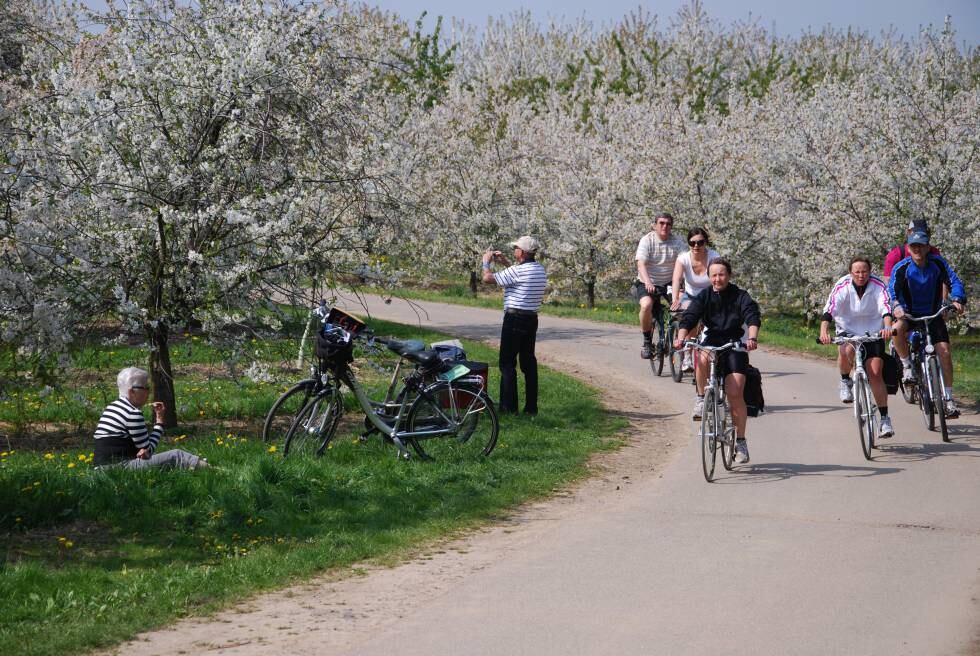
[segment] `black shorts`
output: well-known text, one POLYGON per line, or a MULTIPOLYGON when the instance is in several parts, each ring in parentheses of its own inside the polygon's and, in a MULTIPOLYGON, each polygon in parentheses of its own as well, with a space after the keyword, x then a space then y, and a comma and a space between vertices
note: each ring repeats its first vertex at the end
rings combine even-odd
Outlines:
POLYGON ((654 308, 659 310, 660 304, 660 299, 663 298, 670 302, 670 297, 667 292, 667 285, 655 285, 655 291, 652 293, 647 290, 645 285, 641 280, 636 280, 633 284, 631 291, 634 300, 638 303, 645 297, 650 297, 653 301, 654 308))
POLYGON ((872 342, 865 342, 860 345, 864 350, 864 359, 868 360, 872 358, 884 358, 887 351, 884 339, 879 339, 872 342))
MULTIPOLYGON (((945 320, 941 316, 929 322, 929 332, 933 344, 944 342, 948 343, 950 341, 948 331, 945 320)), ((910 333, 914 330, 922 330, 923 322, 911 320, 907 317, 903 317, 902 320, 905 321, 910 333)))
MULTIPOLYGON (((724 381, 726 375, 732 373, 746 374, 748 370, 749 360, 749 354, 744 351, 728 350, 720 354, 716 354, 718 358, 718 371, 724 381)), ((720 344, 713 344, 709 340, 705 340, 704 345, 709 346, 720 346, 726 344, 727 340, 720 344)))

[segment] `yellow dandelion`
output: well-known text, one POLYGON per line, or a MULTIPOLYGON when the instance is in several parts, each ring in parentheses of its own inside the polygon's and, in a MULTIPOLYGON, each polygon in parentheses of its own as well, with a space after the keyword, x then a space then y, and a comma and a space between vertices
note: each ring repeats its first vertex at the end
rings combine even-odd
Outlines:
POLYGON ((20 517, 16 517, 15 519, 15 523, 20 523, 22 522, 22 518, 20 517))
POLYGON ((65 548, 70 549, 74 546, 73 542, 69 540, 66 540, 64 543, 65 548))
POLYGON ((60 536, 57 539, 58 541, 62 543, 66 541, 67 539, 66 537, 60 536))
POLYGON ((78 456, 78 460, 83 461, 83 463, 86 459, 88 457, 84 454, 81 454, 78 456))
POLYGON ((54 454, 50 453, 46 453, 44 457, 47 460, 51 460, 55 458, 54 454))
POLYGON ((76 467, 76 463, 74 462, 70 462, 69 464, 68 462, 67 468, 71 469, 76 467))
POLYGON ((274 453, 277 451, 277 447, 274 445, 273 445, 268 448, 268 453, 274 453))

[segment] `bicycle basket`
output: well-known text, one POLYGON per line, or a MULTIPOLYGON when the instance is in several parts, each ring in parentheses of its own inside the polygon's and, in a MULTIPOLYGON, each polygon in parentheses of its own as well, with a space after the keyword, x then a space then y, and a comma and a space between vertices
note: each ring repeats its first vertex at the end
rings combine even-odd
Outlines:
POLYGON ((315 348, 317 357, 328 365, 337 365, 347 363, 353 361, 353 340, 345 340, 343 336, 332 334, 326 335, 318 334, 316 340, 315 348))

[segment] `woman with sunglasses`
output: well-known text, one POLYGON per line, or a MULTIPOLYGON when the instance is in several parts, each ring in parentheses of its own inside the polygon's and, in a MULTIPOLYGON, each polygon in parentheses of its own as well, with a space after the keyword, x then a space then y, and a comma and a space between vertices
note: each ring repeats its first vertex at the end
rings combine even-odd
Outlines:
MULTIPOLYGON (((688 231, 687 240, 690 250, 679 255, 675 263, 672 282, 673 298, 669 309, 673 312, 687 308, 693 298, 712 285, 708 275, 708 263, 721 256, 710 247, 710 238, 705 228, 697 227, 688 231), (683 281, 683 293, 679 292, 683 281)), ((684 371, 693 371, 693 361, 690 351, 685 353, 682 367, 684 371)), ((694 336, 700 332, 700 325, 693 331, 694 336)))
POLYGON ((151 403, 155 418, 152 431, 148 431, 141 408, 147 404, 150 392, 149 375, 145 370, 129 366, 118 373, 117 380, 119 398, 109 404, 100 418, 94 435, 95 441, 94 463, 96 467, 119 466, 130 469, 161 468, 193 469, 210 466, 206 459, 180 449, 173 449, 159 453, 155 452, 162 436, 165 406, 162 402, 151 403))

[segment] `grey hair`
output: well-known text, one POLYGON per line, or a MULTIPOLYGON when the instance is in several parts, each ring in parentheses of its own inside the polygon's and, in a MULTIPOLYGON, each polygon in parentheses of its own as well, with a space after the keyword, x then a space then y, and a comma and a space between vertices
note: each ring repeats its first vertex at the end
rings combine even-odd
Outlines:
POLYGON ((129 367, 120 371, 117 377, 117 386, 121 397, 126 397, 133 384, 139 381, 149 381, 149 373, 143 369, 135 367, 129 367))

